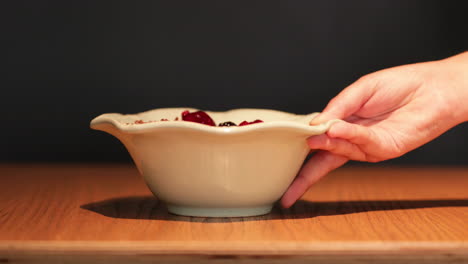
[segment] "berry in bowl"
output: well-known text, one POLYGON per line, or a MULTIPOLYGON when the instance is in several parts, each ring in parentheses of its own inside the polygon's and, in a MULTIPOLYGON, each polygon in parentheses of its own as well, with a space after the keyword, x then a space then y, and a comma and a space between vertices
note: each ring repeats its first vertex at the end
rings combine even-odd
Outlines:
POLYGON ((308 137, 325 133, 334 121, 312 126, 308 124, 317 113, 301 115, 266 109, 237 109, 224 112, 201 111, 193 108, 162 108, 131 115, 112 113, 100 115, 91 121, 91 128, 104 131, 116 137, 124 144, 151 191, 166 204, 169 212, 180 215, 211 217, 235 217, 261 215, 269 213, 273 205, 282 195, 294 179, 309 151, 306 141, 308 137))

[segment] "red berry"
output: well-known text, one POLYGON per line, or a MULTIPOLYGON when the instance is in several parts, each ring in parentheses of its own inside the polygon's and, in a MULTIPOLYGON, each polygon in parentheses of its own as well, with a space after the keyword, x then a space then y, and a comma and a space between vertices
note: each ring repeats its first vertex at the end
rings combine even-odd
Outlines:
POLYGON ((198 111, 191 113, 187 110, 183 112, 182 113, 182 120, 187 121, 194 122, 202 124, 204 124, 212 126, 216 126, 214 122, 209 115, 202 111, 198 111))
POLYGON ((243 126, 257 123, 261 123, 264 121, 257 119, 251 122, 245 121, 244 121, 239 124, 239 126, 243 126))

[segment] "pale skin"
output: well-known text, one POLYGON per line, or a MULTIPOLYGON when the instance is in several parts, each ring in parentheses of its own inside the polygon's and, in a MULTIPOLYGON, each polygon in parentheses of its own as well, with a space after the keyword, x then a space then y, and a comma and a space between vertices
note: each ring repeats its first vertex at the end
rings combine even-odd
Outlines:
POLYGON ((312 125, 335 119, 342 120, 332 126, 326 134, 311 137, 307 140, 310 148, 317 151, 303 167, 296 178, 282 198, 281 203, 283 207, 287 208, 294 204, 305 192, 312 185, 333 170, 343 165, 350 160, 370 162, 378 162, 398 157, 429 142, 456 125, 468 121, 468 51, 442 60, 407 65, 386 69, 364 76, 346 88, 334 98, 330 102, 318 117, 311 121, 312 125))

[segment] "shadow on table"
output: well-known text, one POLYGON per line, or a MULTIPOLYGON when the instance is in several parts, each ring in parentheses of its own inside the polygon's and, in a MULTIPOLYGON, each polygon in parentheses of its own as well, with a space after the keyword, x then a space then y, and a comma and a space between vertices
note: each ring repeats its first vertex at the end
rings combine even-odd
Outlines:
POLYGON ((152 196, 134 196, 130 197, 115 198, 87 204, 80 206, 82 208, 108 217, 126 219, 169 220, 174 221, 200 222, 215 223, 283 219, 294 219, 311 218, 319 216, 336 215, 340 215, 372 211, 397 210, 442 207, 464 207, 468 206, 468 200, 380 200, 358 201, 339 201, 325 202, 299 201, 289 209, 284 209, 277 205, 273 209, 271 213, 263 216, 247 217, 236 217, 234 218, 222 217, 211 218, 207 217, 190 217, 174 215, 168 212, 164 204, 156 198, 152 196))

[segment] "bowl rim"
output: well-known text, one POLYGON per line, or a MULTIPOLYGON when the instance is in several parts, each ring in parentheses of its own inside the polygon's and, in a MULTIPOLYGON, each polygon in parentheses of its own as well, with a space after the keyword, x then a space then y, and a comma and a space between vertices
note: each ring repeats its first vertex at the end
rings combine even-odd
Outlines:
POLYGON ((261 131, 276 128, 291 130, 301 133, 312 134, 321 134, 326 132, 332 124, 338 122, 337 118, 317 125, 308 125, 294 120, 306 118, 312 120, 320 112, 314 112, 302 115, 273 109, 253 108, 240 108, 223 111, 211 111, 189 107, 172 107, 168 108, 157 108, 133 114, 109 113, 101 114, 90 121, 90 129, 103 130, 103 126, 111 125, 116 129, 124 133, 133 134, 145 133, 157 130, 163 128, 176 128, 187 129, 211 133, 220 135, 233 134, 238 134, 261 130, 261 131), (235 126, 227 127, 211 126, 194 122, 182 121, 174 121, 172 120, 160 122, 150 122, 141 124, 125 123, 119 121, 122 117, 137 116, 147 114, 154 111, 175 110, 180 110, 199 111, 203 111, 210 115, 213 113, 218 114, 224 114, 239 111, 269 111, 287 115, 297 118, 290 120, 285 120, 271 121, 244 126, 235 126))

